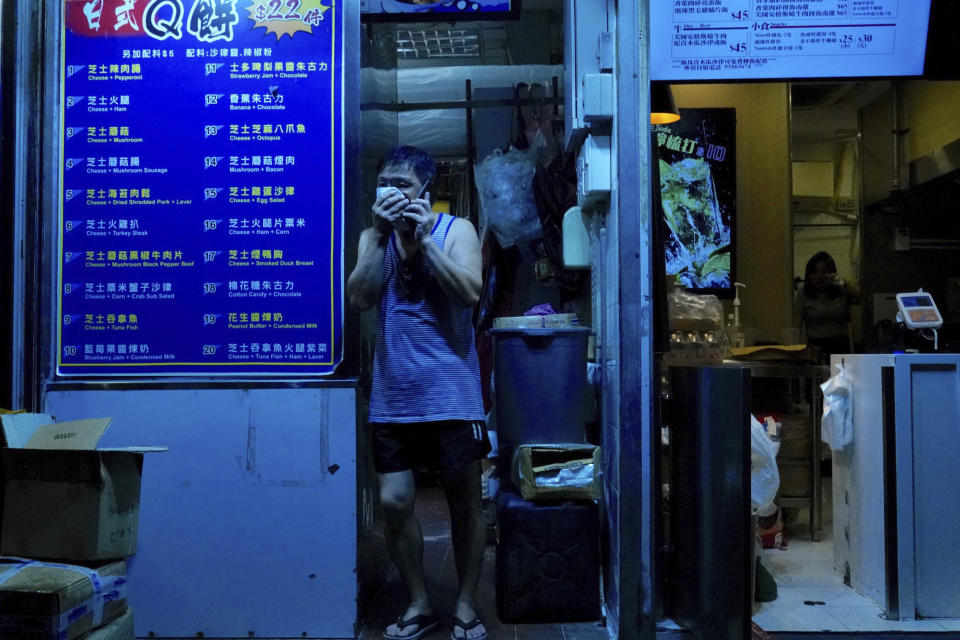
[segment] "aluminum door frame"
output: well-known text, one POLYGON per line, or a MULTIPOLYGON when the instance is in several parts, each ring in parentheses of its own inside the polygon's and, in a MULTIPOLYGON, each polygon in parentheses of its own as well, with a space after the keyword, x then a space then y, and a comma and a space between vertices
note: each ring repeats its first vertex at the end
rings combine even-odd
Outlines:
MULTIPOLYGON (((925 484, 925 471, 920 467, 926 462, 917 458, 917 438, 924 436, 923 425, 932 418, 930 410, 941 412, 947 408, 942 404, 932 404, 942 400, 938 395, 943 389, 926 379, 929 373, 941 373, 951 371, 960 376, 960 356, 943 354, 922 354, 918 355, 897 355, 894 367, 895 408, 896 488, 896 557, 897 571, 896 618, 903 620, 916 619, 919 605, 918 594, 923 592, 928 585, 919 585, 917 580, 918 562, 927 532, 917 530, 918 519, 924 521, 930 514, 917 515, 917 493, 925 484)), ((960 423, 960 416, 954 416, 956 423, 960 423)), ((941 414, 937 419, 950 418, 941 414)), ((954 520, 960 516, 953 512, 954 520)))

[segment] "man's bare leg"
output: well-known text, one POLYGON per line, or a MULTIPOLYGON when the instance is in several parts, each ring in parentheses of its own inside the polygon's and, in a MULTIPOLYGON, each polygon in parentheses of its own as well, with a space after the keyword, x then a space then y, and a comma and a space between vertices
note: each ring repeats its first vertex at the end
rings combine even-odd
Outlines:
MULTIPOLYGON (((450 514, 452 541, 459 581, 459 592, 453 615, 466 623, 477 617, 476 595, 486 543, 486 527, 481 504, 481 462, 477 460, 455 471, 445 471, 441 476, 450 514)), ((487 633, 482 624, 465 631, 465 639, 481 637, 487 633)), ((456 637, 461 637, 460 632, 455 628, 456 637)))
MULTIPOLYGON (((434 614, 425 583, 423 565, 423 538, 419 523, 414 513, 415 493, 415 484, 412 469, 404 471, 378 474, 381 505, 384 511, 386 540, 388 550, 411 597, 409 605, 401 618, 407 620, 419 614, 434 614)), ((387 626, 386 633, 395 636, 413 635, 418 631, 418 626, 409 626, 401 630, 395 623, 387 626)))

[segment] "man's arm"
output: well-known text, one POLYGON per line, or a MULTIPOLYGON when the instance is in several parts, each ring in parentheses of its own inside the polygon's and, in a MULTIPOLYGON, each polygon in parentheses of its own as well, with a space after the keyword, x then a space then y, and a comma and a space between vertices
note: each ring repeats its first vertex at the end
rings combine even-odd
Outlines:
POLYGON ((351 304, 361 310, 368 310, 378 302, 382 282, 383 260, 389 236, 382 233, 375 227, 369 227, 362 232, 359 240, 357 264, 348 279, 346 289, 348 298, 351 304))
POLYGON ((383 271, 383 260, 387 243, 393 232, 393 226, 399 220, 408 204, 408 199, 398 190, 394 189, 377 199, 372 208, 373 226, 364 230, 361 234, 359 242, 357 263, 347 282, 347 294, 351 304, 361 310, 366 310, 378 303, 383 271))
POLYGON ((466 219, 456 218, 451 225, 445 243, 445 250, 441 252, 428 233, 420 237, 421 247, 426 259, 430 261, 441 287, 450 298, 466 307, 471 307, 479 301, 482 287, 482 258, 479 240, 472 224, 466 219))

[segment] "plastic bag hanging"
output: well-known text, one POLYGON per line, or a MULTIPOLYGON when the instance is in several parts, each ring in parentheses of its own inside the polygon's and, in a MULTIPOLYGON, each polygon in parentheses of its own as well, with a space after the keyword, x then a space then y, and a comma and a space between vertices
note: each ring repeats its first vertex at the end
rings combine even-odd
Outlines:
POLYGON ((507 248, 519 242, 535 239, 541 236, 540 221, 533 194, 532 183, 539 151, 534 147, 524 151, 511 147, 507 154, 497 150, 482 161, 474 169, 476 186, 479 194, 484 221, 494 232, 501 246, 507 248))
POLYGON ((823 410, 821 420, 821 439, 829 445, 832 450, 839 450, 851 443, 853 438, 852 408, 852 387, 842 364, 834 364, 836 373, 820 386, 823 396, 823 410))

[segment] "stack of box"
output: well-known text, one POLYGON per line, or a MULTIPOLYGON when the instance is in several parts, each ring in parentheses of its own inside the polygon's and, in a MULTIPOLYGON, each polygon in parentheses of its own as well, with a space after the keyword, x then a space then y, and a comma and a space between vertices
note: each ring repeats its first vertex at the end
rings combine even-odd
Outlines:
POLYGON ((575 444, 521 445, 516 450, 512 481, 520 493, 503 492, 498 499, 499 538, 496 556, 496 597, 499 617, 505 622, 555 622, 597 620, 600 616, 599 516, 596 501, 600 495, 599 446, 575 444))
POLYGON ((119 449, 96 449, 96 444, 111 422, 109 418, 54 423, 51 416, 39 414, 2 415, 3 433, 6 441, 2 454, 4 495, 0 544, 0 610, 0 637, 13 640, 131 640, 133 636, 133 611, 127 607, 126 558, 135 554, 143 453, 166 448, 146 447, 119 449))
POLYGON ((94 565, 90 567, 24 559, 2 558, 0 562, 0 637, 13 639, 72 640, 79 638, 86 640, 128 640, 133 638, 133 611, 127 607, 126 590, 126 563, 122 561, 94 565))
POLYGON ((600 495, 599 448, 585 443, 587 406, 586 359, 589 329, 576 327, 503 328, 490 330, 494 340, 494 372, 500 476, 504 489, 497 501, 498 544, 496 552, 496 595, 498 615, 505 622, 553 622, 595 620, 600 617, 599 515, 596 500, 600 495))

